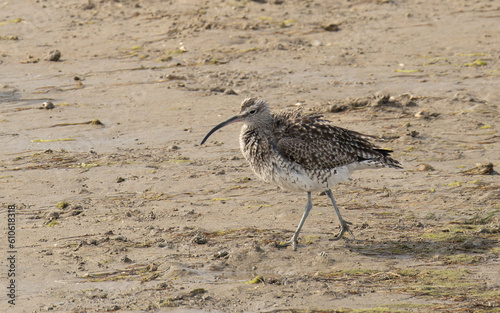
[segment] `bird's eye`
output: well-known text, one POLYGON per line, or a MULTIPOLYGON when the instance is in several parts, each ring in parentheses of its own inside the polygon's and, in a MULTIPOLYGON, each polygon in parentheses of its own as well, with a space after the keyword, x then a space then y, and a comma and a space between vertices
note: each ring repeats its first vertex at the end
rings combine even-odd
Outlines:
POLYGON ((254 109, 248 112, 251 114, 255 114, 256 112, 256 110, 254 109))

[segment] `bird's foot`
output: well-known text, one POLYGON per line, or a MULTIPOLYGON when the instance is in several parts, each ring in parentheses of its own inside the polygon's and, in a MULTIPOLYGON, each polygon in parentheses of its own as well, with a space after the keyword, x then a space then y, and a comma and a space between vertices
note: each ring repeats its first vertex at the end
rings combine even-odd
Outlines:
POLYGON ((336 241, 339 240, 343 238, 345 232, 347 231, 350 233, 354 240, 355 240, 355 237, 350 229, 349 225, 352 225, 352 223, 344 221, 343 222, 341 225, 341 230, 339 234, 333 238, 328 240, 332 241, 336 241))
POLYGON ((294 252, 297 248, 297 240, 293 238, 291 240, 284 242, 275 242, 275 246, 278 248, 285 248, 289 246, 292 246, 294 252))

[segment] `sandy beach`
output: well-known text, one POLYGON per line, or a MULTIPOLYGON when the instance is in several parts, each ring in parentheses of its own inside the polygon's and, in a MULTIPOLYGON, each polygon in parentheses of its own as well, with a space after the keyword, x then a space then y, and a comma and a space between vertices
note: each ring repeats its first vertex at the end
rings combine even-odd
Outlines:
POLYGON ((500 152, 498 131, 500 116, 500 3, 493 1, 312 0, 170 1, 153 0, 41 1, 5 1, 0 4, 0 177, 1 283, 0 312, 500 312, 500 152), (203 146, 199 142, 212 127, 238 113, 242 101, 248 97, 263 97, 274 111, 298 109, 320 113, 336 125, 368 135, 377 146, 393 150, 393 156, 403 164, 403 170, 383 168, 355 172, 351 181, 337 185, 332 192, 355 237, 332 242, 340 224, 327 196, 313 193, 314 207, 301 232, 297 251, 275 245, 292 237, 306 204, 306 194, 287 192, 257 179, 240 152, 238 140, 240 124, 219 129, 203 146))

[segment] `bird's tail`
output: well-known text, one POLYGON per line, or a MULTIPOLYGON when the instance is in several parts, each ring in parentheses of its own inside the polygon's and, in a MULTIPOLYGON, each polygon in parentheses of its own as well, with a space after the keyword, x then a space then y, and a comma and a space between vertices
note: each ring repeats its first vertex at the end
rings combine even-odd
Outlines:
POLYGON ((373 150, 381 154, 379 158, 375 158, 371 159, 376 163, 379 163, 381 167, 382 166, 394 168, 401 169, 403 168, 400 162, 390 157, 390 154, 394 151, 387 149, 380 149, 377 148, 373 150))

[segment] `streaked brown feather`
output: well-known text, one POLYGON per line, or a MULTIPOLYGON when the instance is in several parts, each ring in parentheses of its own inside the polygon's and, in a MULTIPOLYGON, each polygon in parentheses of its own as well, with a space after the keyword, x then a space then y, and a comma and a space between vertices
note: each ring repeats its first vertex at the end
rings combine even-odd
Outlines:
POLYGON ((274 138, 276 149, 285 159, 298 163, 307 170, 324 170, 366 160, 370 160, 383 166, 400 167, 398 162, 389 157, 390 150, 377 149, 373 144, 366 140, 364 135, 357 132, 348 130, 334 125, 329 121, 323 120, 321 115, 313 114, 302 115, 301 110, 287 112, 281 112, 274 115, 274 138))

